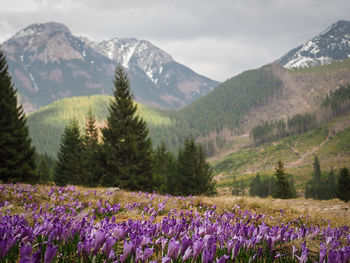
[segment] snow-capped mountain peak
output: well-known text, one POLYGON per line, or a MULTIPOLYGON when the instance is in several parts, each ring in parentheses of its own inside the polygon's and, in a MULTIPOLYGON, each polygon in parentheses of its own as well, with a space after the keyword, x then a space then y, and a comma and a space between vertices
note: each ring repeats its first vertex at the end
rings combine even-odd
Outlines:
POLYGON ((22 96, 22 100, 28 102, 28 109, 32 110, 63 97, 99 94, 111 94, 115 67, 120 64, 127 69, 135 99, 145 104, 167 108, 179 108, 184 106, 212 90, 218 83, 194 72, 185 66, 174 61, 171 56, 148 41, 131 38, 115 38, 97 43, 85 37, 74 36, 64 24, 50 22, 52 23, 30 25, 17 33, 1 45, 7 57, 9 66, 15 84, 22 96))
POLYGON ((350 57, 350 21, 340 20, 326 29, 318 35, 304 44, 290 51, 278 60, 276 62, 286 68, 296 68, 314 66, 327 64, 336 61, 342 60, 350 57))
POLYGON ((152 82, 157 82, 154 76, 157 72, 161 74, 162 65, 174 61, 170 55, 153 45, 149 42, 144 40, 140 40, 133 38, 114 38, 107 41, 103 41, 99 43, 93 42, 89 42, 90 47, 102 55, 122 65, 124 68, 129 69, 134 66, 138 66, 140 68, 145 72, 152 82))
POLYGON ((136 66, 146 73, 149 79, 155 84, 158 82, 159 76, 162 72, 164 65, 174 61, 171 56, 162 50, 145 40, 140 40, 133 38, 113 38, 107 41, 97 42, 91 41, 84 37, 80 37, 81 40, 88 45, 95 51, 105 57, 116 62, 129 70, 136 66))

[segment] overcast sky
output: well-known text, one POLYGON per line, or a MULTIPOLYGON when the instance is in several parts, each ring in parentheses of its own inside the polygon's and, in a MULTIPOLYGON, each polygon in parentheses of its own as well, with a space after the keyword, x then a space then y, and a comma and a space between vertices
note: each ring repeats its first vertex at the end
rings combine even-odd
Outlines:
POLYGON ((43 23, 51 21, 63 23, 68 26, 74 35, 86 36, 95 41, 107 40, 116 37, 132 37, 148 40, 168 53, 177 61, 204 75, 216 80, 223 81, 245 70, 259 67, 275 60, 291 49, 306 42, 332 24, 341 19, 350 20, 350 0, 217 0, 66 0, 0 0, 0 42, 3 42, 28 25, 35 23, 43 23))

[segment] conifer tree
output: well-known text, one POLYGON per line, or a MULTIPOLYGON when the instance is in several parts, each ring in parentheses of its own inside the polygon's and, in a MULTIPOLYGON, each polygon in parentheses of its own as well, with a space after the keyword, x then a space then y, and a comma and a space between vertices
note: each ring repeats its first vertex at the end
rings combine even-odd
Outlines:
POLYGON ((339 173, 339 175, 337 187, 337 197, 342 200, 346 202, 350 201, 350 174, 348 169, 346 168, 342 168, 339 173))
POLYGON ((177 194, 185 195, 198 194, 196 183, 197 179, 196 168, 196 163, 197 149, 196 144, 192 135, 190 138, 186 138, 183 148, 180 148, 178 152, 178 181, 177 194))
POLYGON ((331 199, 336 197, 336 182, 335 178, 334 171, 335 170, 331 169, 328 176, 327 181, 327 185, 326 183, 327 189, 327 199, 331 199))
POLYGON ((293 175, 290 175, 289 185, 290 185, 291 196, 289 197, 294 198, 298 197, 297 196, 297 192, 295 186, 294 178, 293 175))
POLYGON ((261 175, 257 174, 254 179, 250 182, 249 195, 252 196, 260 196, 261 198, 261 189, 262 185, 261 183, 260 176, 261 175))
POLYGON ((0 181, 5 182, 30 182, 36 180, 35 167, 34 147, 32 147, 25 116, 22 106, 17 106, 17 98, 16 91, 13 86, 11 78, 9 74, 6 60, 4 55, 0 49, 0 181))
POLYGON ((85 181, 84 166, 83 157, 84 159, 84 149, 83 140, 80 134, 80 130, 78 122, 76 119, 73 119, 65 128, 64 132, 61 138, 60 147, 58 153, 58 157, 55 169, 54 178, 55 184, 63 186, 69 183, 72 184, 81 184, 85 181))
POLYGON ((213 172, 209 164, 206 160, 206 155, 204 150, 200 144, 197 144, 197 164, 198 174, 199 174, 197 183, 199 191, 197 191, 201 194, 212 195, 216 194, 215 183, 213 180, 213 172))
POLYGON ((275 169, 276 182, 276 186, 274 195, 273 196, 274 198, 278 198, 287 199, 292 197, 292 195, 289 183, 287 177, 286 179, 286 174, 284 169, 284 165, 282 161, 280 160, 279 160, 275 169))
POLYGON ((107 127, 102 130, 103 136, 106 165, 106 172, 101 179, 101 183, 105 185, 116 186, 133 190, 137 190, 148 191, 152 190, 152 147, 145 121, 136 114, 137 106, 133 100, 127 75, 123 68, 120 66, 116 69, 114 84, 115 88, 114 97, 109 106, 109 115, 107 119, 107 127))
POLYGON ((173 194, 176 192, 174 187, 176 183, 176 178, 177 174, 176 169, 177 168, 176 159, 171 152, 169 152, 166 146, 164 140, 160 145, 158 145, 154 153, 154 163, 153 168, 154 166, 153 179, 154 185, 157 191, 161 193, 168 193, 173 194))
POLYGON ((49 181, 50 179, 50 170, 47 163, 44 158, 41 158, 38 166, 37 167, 37 174, 40 182, 45 183, 49 181))
POLYGON ((185 139, 184 147, 179 149, 178 158, 178 183, 177 192, 178 194, 187 195, 193 194, 196 195, 201 194, 205 194, 210 195, 215 194, 215 185, 212 179, 213 178, 212 171, 209 165, 206 161, 205 153, 201 146, 197 144, 192 136, 185 139))
POLYGON ((314 195, 313 198, 319 200, 321 200, 322 195, 321 186, 321 172, 319 160, 317 156, 317 154, 314 158, 313 167, 313 191, 314 195))
POLYGON ((91 187, 97 185, 100 170, 102 168, 99 162, 99 158, 98 153, 99 155, 98 133, 98 129, 96 126, 96 120, 92 113, 91 107, 89 108, 88 117, 86 121, 85 133, 84 140, 84 146, 85 154, 83 161, 85 165, 84 166, 85 180, 84 184, 91 187))

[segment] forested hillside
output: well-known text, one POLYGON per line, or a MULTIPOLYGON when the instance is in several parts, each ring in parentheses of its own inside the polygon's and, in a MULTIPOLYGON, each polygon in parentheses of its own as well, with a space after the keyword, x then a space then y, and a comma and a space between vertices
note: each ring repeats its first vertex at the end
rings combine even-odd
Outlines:
MULTIPOLYGON (((171 150, 176 151, 179 146, 183 143, 189 133, 196 137, 207 134, 213 131, 219 131, 226 127, 233 129, 238 128, 242 117, 251 109, 260 107, 268 103, 269 98, 280 91, 282 84, 280 80, 273 76, 272 72, 263 67, 259 69, 248 71, 228 80, 221 85, 213 92, 180 111, 171 111, 161 110, 139 104, 139 114, 144 117, 148 124, 151 137, 155 145, 159 144, 161 140, 164 140, 171 150)), ((90 106, 93 112, 101 126, 107 115, 108 96, 93 96, 89 97, 79 97, 60 100, 28 116, 28 123, 34 144, 40 152, 46 152, 54 156, 58 148, 59 139, 67 122, 74 117, 77 117, 81 126, 84 127, 84 121, 90 106)))
MULTIPOLYGON (((52 156, 56 156, 60 139, 66 124, 75 117, 76 117, 82 130, 84 129, 89 109, 91 108, 92 114, 96 117, 99 127, 103 127, 108 113, 108 106, 111 96, 97 95, 94 96, 86 97, 74 97, 60 100, 29 115, 27 121, 30 131, 30 135, 37 150, 41 153, 47 153, 52 156)), ((165 128, 166 127, 174 125, 173 120, 168 116, 166 111, 161 110, 140 104, 138 104, 138 113, 146 120, 152 135, 154 141, 159 142, 157 131, 165 128)))
POLYGON ((256 174, 265 175, 272 175, 276 164, 279 159, 284 161, 287 172, 293 175, 296 182, 296 187, 303 191, 307 180, 311 179, 314 157, 317 155, 320 161, 322 170, 328 172, 332 169, 338 170, 343 167, 347 167, 350 161, 350 112, 329 122, 321 124, 317 127, 300 134, 265 143, 258 146, 245 148, 235 152, 213 163, 213 168, 219 181, 218 188, 231 187, 235 181, 239 182, 244 179, 243 185, 246 187, 256 174))
POLYGON ((178 113, 188 123, 190 127, 200 131, 201 136, 213 131, 219 131, 226 127, 230 129, 236 129, 240 127, 240 123, 245 114, 254 108, 258 108, 268 104, 269 99, 273 96, 277 96, 281 93, 282 85, 282 81, 278 78, 266 67, 244 72, 226 81, 220 85, 212 92, 186 107, 178 113))
MULTIPOLYGON (((213 91, 180 111, 165 110, 139 105, 139 113, 147 121, 153 143, 156 147, 163 140, 172 152, 176 152, 187 136, 191 134, 202 143, 208 155, 214 156, 222 152, 226 154, 237 150, 253 143, 261 143, 290 135, 299 134, 314 127, 319 118, 334 118, 337 114, 325 109, 331 107, 338 111, 347 106, 347 101, 336 106, 331 106, 331 101, 326 101, 328 93, 328 100, 339 101, 340 91, 334 92, 338 87, 350 83, 350 59, 344 61, 309 69, 287 70, 279 66, 271 64, 258 69, 244 72, 224 82, 213 91), (327 107, 320 107, 328 102, 327 107), (310 116, 304 115, 310 112, 310 116), (273 134, 268 131, 273 130, 273 134), (249 134, 253 135, 249 139, 249 134)), ((102 125, 107 115, 107 107, 109 99, 106 95, 65 99, 54 103, 28 116, 28 123, 34 144, 41 153, 47 152, 54 157, 58 147, 59 139, 66 123, 76 115, 82 128, 90 106, 100 125, 102 125)))

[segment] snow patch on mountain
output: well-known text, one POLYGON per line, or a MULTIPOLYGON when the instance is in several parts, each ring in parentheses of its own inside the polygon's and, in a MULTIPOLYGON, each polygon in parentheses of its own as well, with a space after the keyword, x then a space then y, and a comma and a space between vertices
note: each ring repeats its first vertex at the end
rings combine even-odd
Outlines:
POLYGON ((139 40, 132 38, 114 38, 108 41, 97 42, 91 41, 84 37, 80 37, 80 40, 87 44, 94 50, 100 54, 120 64, 126 69, 130 69, 136 66, 140 68, 148 77, 155 85, 158 81, 158 77, 163 71, 163 65, 172 61, 173 61, 172 57, 165 52, 151 44, 150 42, 143 40, 139 40))
POLYGON ((350 22, 341 20, 332 25, 318 35, 301 46, 289 52, 284 56, 278 60, 276 62, 286 68, 300 68, 327 64, 348 58, 350 54, 350 22))

